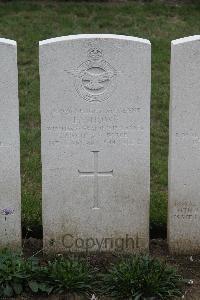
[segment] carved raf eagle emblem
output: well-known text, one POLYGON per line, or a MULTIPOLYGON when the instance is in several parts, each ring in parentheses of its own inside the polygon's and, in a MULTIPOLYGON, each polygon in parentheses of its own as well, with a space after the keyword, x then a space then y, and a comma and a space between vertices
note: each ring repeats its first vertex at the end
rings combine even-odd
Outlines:
POLYGON ((76 73, 76 84, 75 82, 76 89, 79 95, 87 101, 90 102, 101 102, 107 99, 111 95, 113 91, 115 86, 115 82, 116 72, 107 61, 104 60, 102 50, 97 48, 93 48, 88 51, 88 60, 80 65, 76 73))
POLYGON ((84 86, 90 90, 96 90, 96 91, 104 88, 104 83, 109 80, 109 76, 106 74, 94 74, 86 73, 82 80, 84 84, 84 86))

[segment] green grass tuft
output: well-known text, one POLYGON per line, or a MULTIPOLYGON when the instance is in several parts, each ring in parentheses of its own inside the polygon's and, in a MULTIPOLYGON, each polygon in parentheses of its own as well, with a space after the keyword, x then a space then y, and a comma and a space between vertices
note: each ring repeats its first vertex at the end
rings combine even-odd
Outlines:
POLYGON ((101 287, 101 294, 108 296, 114 299, 118 299, 122 300, 127 299, 134 300, 157 299, 169 299, 176 296, 182 296, 182 291, 183 281, 180 275, 178 275, 175 269, 156 259, 145 256, 135 256, 135 257, 124 259, 120 262, 112 266, 108 272, 102 276, 101 287))
POLYGON ((81 295, 87 294, 92 291, 92 284, 94 276, 94 272, 91 269, 86 261, 78 259, 71 259, 62 258, 52 261, 54 262, 49 262, 48 266, 48 270, 49 274, 48 279, 53 287, 53 293, 68 293, 72 294, 75 293, 81 295))

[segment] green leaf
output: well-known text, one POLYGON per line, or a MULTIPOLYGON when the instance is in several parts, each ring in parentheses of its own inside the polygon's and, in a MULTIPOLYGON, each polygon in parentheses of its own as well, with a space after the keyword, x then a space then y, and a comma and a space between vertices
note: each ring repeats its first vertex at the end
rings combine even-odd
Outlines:
POLYGON ((39 286, 37 282, 35 281, 29 281, 28 284, 32 292, 33 292, 37 293, 39 289, 39 286))
POLYGON ((13 290, 11 286, 7 284, 6 285, 6 286, 3 291, 4 292, 4 296, 10 297, 13 296, 13 290))
POLYGON ((45 292, 49 294, 52 292, 53 288, 54 287, 51 287, 44 283, 40 283, 39 286, 39 290, 43 292, 45 292))
POLYGON ((14 292, 18 295, 20 295, 22 293, 23 289, 22 284, 18 283, 13 283, 12 286, 14 290, 14 292))
POLYGON ((140 300, 142 295, 142 293, 138 294, 138 295, 134 297, 134 300, 140 300))

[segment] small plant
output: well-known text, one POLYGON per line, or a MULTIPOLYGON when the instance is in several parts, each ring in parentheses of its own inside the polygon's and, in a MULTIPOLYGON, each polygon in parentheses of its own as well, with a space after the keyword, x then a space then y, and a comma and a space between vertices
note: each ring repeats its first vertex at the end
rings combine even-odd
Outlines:
POLYGON ((11 297, 19 295, 23 293, 34 294, 64 293, 89 294, 92 290, 92 281, 94 272, 92 272, 88 264, 84 261, 76 259, 62 258, 64 257, 50 261, 45 264, 41 265, 39 260, 37 258, 33 257, 26 259, 23 258, 22 254, 5 249, 0 251, 0 297, 11 297))
POLYGON ((94 273, 86 262, 82 260, 66 258, 60 257, 60 258, 48 263, 48 271, 49 275, 48 278, 49 284, 53 287, 52 291, 55 293, 86 294, 90 293, 92 290, 92 282, 94 277, 94 273))
POLYGON ((173 297, 182 295, 181 290, 182 284, 183 282, 181 276, 177 274, 176 270, 165 263, 147 256, 134 256, 134 257, 121 260, 120 262, 114 265, 110 269, 107 273, 102 275, 101 285, 100 290, 100 294, 108 296, 117 299, 128 299, 132 300, 147 299, 168 299, 173 297))
POLYGON ((15 252, 15 253, 10 251, 6 249, 0 251, 0 296, 3 297, 11 297, 15 295, 19 295, 21 294, 23 290, 24 280, 25 280, 27 276, 25 272, 24 271, 24 261, 20 253, 15 252))
POLYGON ((44 266, 40 266, 39 260, 33 257, 28 259, 24 259, 21 253, 17 252, 13 252, 7 249, 0 250, 0 297, 9 297, 21 295, 23 292, 30 293, 45 293, 50 294, 53 288, 46 283, 46 279, 48 272, 48 268, 44 266))
POLYGON ((24 271, 26 275, 27 273, 26 279, 26 283, 25 290, 32 293, 40 294, 44 293, 49 295, 52 292, 53 288, 49 283, 48 281, 48 277, 49 273, 48 266, 44 265, 41 266, 40 263, 39 259, 35 257, 31 257, 25 261, 24 264, 24 271))

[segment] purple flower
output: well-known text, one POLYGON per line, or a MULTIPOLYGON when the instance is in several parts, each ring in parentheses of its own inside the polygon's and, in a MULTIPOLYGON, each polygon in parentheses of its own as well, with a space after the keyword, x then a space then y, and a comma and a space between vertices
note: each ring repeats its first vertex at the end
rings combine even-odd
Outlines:
POLYGON ((1 210, 1 214, 3 215, 7 215, 5 216, 9 215, 13 215, 14 213, 14 209, 9 208, 5 208, 1 210))

